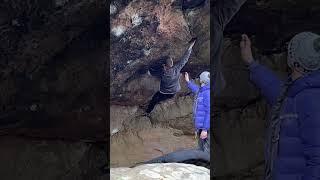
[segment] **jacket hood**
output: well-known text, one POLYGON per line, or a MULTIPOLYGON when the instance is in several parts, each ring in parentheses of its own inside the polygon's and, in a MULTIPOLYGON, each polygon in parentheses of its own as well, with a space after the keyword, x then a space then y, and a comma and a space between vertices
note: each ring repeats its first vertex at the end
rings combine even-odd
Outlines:
POLYGON ((306 89, 320 88, 320 70, 313 72, 302 77, 294 81, 288 92, 288 96, 294 96, 300 92, 306 89))

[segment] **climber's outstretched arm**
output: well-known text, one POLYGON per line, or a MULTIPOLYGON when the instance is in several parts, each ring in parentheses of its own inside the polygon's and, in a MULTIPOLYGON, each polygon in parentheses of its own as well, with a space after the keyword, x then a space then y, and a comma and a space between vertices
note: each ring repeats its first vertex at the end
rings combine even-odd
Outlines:
POLYGON ((174 68, 180 72, 181 70, 185 65, 188 61, 192 51, 192 49, 196 41, 197 40, 193 39, 187 50, 186 50, 184 54, 180 60, 174 67, 174 68))
POLYGON ((217 1, 214 7, 213 12, 214 23, 219 26, 220 26, 221 29, 224 29, 225 27, 230 21, 233 17, 238 11, 242 5, 247 1, 245 0, 217 0, 217 1))

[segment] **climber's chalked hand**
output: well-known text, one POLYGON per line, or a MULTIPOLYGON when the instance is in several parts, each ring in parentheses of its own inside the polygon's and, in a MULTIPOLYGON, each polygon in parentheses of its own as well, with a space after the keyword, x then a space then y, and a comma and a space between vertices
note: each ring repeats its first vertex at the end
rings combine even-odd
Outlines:
POLYGON ((191 81, 190 80, 188 72, 185 72, 184 75, 186 83, 187 82, 191 81))

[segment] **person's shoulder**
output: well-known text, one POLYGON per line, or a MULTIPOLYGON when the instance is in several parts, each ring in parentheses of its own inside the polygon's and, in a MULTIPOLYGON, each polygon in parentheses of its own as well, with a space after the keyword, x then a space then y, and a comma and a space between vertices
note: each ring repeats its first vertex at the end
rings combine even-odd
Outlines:
POLYGON ((210 88, 207 88, 203 90, 203 92, 206 96, 210 96, 210 88))
POLYGON ((305 89, 296 94, 296 97, 295 95, 297 105, 303 108, 311 107, 315 106, 320 107, 320 87, 318 88, 311 88, 305 89))

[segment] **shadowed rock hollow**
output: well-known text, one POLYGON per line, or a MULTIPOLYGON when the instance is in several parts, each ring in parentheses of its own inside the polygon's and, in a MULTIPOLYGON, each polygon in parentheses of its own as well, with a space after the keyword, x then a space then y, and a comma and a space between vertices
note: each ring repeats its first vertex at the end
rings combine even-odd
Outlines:
POLYGON ((106 129, 106 101, 106 95, 104 87, 104 65, 106 61, 106 49, 107 43, 105 23, 107 16, 106 11, 107 7, 104 1, 92 0, 88 1, 77 0, 73 1, 61 0, 44 1, 36 0, 19 1, 15 0, 11 1, 1 0, 0 5, 0 130, 1 137, 0 168, 1 179, 17 180, 22 179, 46 179, 50 180, 63 179, 101 179, 99 169, 106 161, 105 139, 106 129))
POLYGON ((75 139, 83 138, 88 139, 98 139, 102 140, 105 135, 105 101, 105 90, 103 86, 106 42, 105 32, 106 4, 102 1, 52 1, 47 4, 37 1, 2 1, 0 7, 3 14, 0 26, 1 39, 0 52, 1 59, 0 74, 0 114, 0 122, 3 128, 10 124, 9 129, 3 129, 7 133, 25 134, 31 136, 38 136, 57 137, 75 139))

